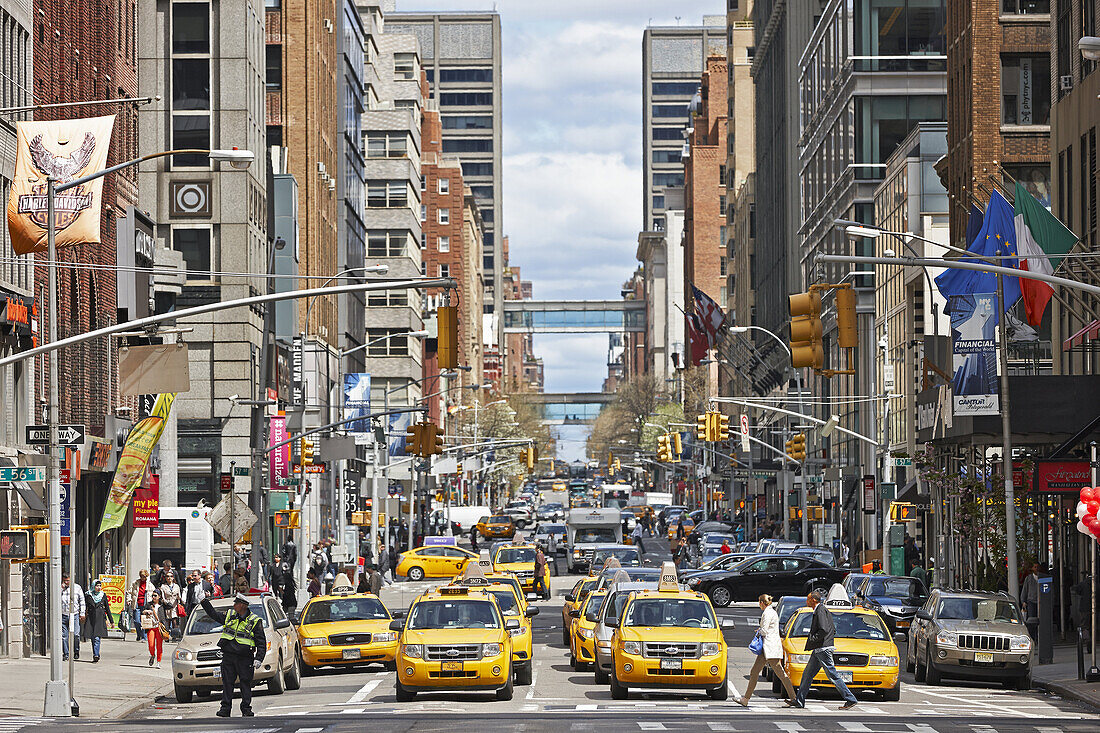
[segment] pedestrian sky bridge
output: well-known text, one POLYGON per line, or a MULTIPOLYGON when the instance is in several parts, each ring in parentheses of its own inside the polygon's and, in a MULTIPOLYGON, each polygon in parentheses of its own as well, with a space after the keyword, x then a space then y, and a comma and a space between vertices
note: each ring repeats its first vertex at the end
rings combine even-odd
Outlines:
POLYGON ((542 407, 543 422, 550 424, 585 424, 592 423, 606 405, 613 401, 615 394, 607 393, 534 393, 528 396, 532 403, 542 407))
POLYGON ((645 301, 618 300, 505 300, 503 315, 503 333, 609 333, 644 332, 646 326, 645 301))

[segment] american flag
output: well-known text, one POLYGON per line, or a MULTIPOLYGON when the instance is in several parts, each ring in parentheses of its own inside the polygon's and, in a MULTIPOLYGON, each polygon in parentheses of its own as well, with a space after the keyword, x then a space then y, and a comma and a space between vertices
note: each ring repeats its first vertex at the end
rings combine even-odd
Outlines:
POLYGON ((702 328, 707 337, 708 347, 713 347, 718 343, 720 330, 725 320, 725 315, 721 308, 713 299, 692 284, 692 289, 695 313, 699 316, 702 328))
POLYGON ((694 312, 685 315, 688 335, 688 349, 687 360, 690 365, 697 366, 706 357, 709 346, 707 336, 701 325, 699 315, 694 312))
POLYGON ((177 522, 170 522, 168 523, 162 523, 152 530, 152 538, 157 539, 180 539, 180 524, 177 522))

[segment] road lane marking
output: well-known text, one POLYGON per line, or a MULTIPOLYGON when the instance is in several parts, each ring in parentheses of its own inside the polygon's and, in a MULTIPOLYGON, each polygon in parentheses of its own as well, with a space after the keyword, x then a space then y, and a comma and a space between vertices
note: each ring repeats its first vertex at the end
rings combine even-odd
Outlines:
POLYGON ((300 728, 295 731, 295 733, 321 733, 324 729, 321 727, 312 727, 310 728, 300 728))
POLYGON ((840 724, 845 730, 851 733, 867 733, 869 730, 866 725, 860 722, 852 721, 841 721, 840 724))
POLYGON ((798 733, 804 730, 802 726, 799 723, 791 721, 781 721, 774 723, 777 728, 778 729, 787 733, 798 733))
POLYGON ((363 702, 370 694, 381 683, 381 679, 376 679, 370 681, 365 684, 348 700, 346 704, 355 704, 363 702))
POLYGON ((649 721, 637 721, 640 730, 668 730, 662 722, 649 721))
POLYGON ((708 721, 707 724, 710 730, 715 731, 733 731, 735 730, 730 723, 722 722, 708 721))

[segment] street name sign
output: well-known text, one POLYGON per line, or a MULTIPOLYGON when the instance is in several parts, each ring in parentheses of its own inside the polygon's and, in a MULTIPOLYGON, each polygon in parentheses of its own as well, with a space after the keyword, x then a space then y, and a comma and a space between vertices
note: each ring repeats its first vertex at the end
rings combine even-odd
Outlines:
POLYGON ((22 466, 20 467, 0 467, 0 482, 24 481, 25 482, 40 482, 46 480, 46 468, 42 466, 22 466))

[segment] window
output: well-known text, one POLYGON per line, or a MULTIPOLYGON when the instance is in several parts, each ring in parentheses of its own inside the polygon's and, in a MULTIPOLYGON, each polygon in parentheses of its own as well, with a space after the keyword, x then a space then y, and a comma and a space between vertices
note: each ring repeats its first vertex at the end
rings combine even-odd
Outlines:
POLYGON ((439 277, 444 278, 450 277, 450 273, 449 264, 439 264, 439 277))
POLYGON ((421 233, 420 244, 422 250, 426 248, 427 245, 426 240, 427 236, 426 232, 422 231, 421 233))
POLYGON ((487 115, 448 115, 441 117, 442 130, 453 130, 492 129, 493 125, 492 117, 487 115))
POLYGON ((494 214, 494 210, 491 208, 482 208, 480 213, 483 222, 488 223, 493 223, 495 218, 494 214))
POLYGON ((439 102, 441 106, 488 106, 493 104, 493 92, 451 92, 451 93, 439 93, 439 102))
POLYGON ((407 329, 367 329, 366 336, 367 342, 376 342, 367 348, 368 356, 379 357, 408 356, 409 352, 408 345, 407 329))
POLYGON ((408 184, 404 181, 367 181, 367 208, 400 208, 407 207, 409 203, 409 197, 408 184))
POLYGON ((422 174, 421 179, 421 190, 422 192, 427 190, 427 176, 422 174))
POLYGON ((437 239, 437 245, 438 251, 442 253, 446 253, 450 251, 450 236, 439 236, 437 239))
POLYGON ((458 138, 456 139, 444 139, 442 142, 442 153, 493 152, 493 139, 465 138, 458 138))
POLYGON ((415 54, 403 53, 398 53, 394 55, 394 74, 395 80, 407 80, 411 81, 416 79, 416 71, 415 54))
POLYGON ((399 257, 407 255, 410 233, 406 230, 368 230, 367 235, 367 257, 399 257))
POLYGON ((659 149, 652 152, 652 162, 656 164, 659 163, 681 163, 681 150, 677 149, 665 150, 659 149))
POLYGON ((210 75, 209 58, 175 58, 172 62, 172 78, 173 95, 172 104, 173 110, 210 110, 210 75))
POLYGON ((653 117, 658 118, 688 118, 688 108, 687 104, 654 104, 651 109, 653 117))
POLYGON ((282 56, 282 46, 277 44, 268 44, 266 47, 266 88, 269 90, 277 90, 281 89, 282 56))
POLYGON ((1050 4, 1049 0, 1003 0, 1002 11, 1005 14, 1049 14, 1050 10, 1050 4))
POLYGON ((473 83, 491 83, 493 80, 492 68, 442 68, 439 73, 439 80, 443 83, 451 82, 460 83, 466 82, 473 83))
POLYGON ((494 190, 493 186, 478 185, 476 186, 471 186, 471 191, 475 198, 481 200, 492 200, 494 196, 494 190))
POLYGON ((402 290, 395 290, 393 291, 368 291, 367 298, 367 306, 408 306, 408 291, 402 290))
POLYGON ((655 194, 652 198, 652 207, 655 209, 663 209, 665 206, 665 196, 662 194, 655 194))
POLYGON ((408 158, 408 137, 406 133, 367 133, 367 157, 371 159, 390 158, 408 158))
POLYGON ((421 205, 420 220, 422 222, 427 222, 427 207, 426 203, 421 205))
MULTIPOLYGON (((189 114, 181 114, 172 116, 173 129, 172 138, 172 145, 174 149, 210 149, 210 116, 206 114, 199 115, 189 114)), ((181 154, 173 156, 173 165, 179 167, 209 167, 209 161, 205 154, 181 154)))
POLYGON ((209 4, 205 2, 177 2, 172 5, 172 52, 175 54, 210 53, 209 32, 210 19, 209 4))
POLYGON ((674 96, 692 96, 699 88, 698 82, 652 82, 652 91, 653 95, 674 96))
POLYGON ((493 167, 492 163, 479 163, 481 162, 472 163, 462 162, 461 166, 464 177, 479 176, 493 176, 493 167))
POLYGON ((658 187, 679 187, 684 185, 684 173, 653 173, 653 186, 658 187))
POLYGON ((1003 55, 1001 75, 1002 111, 1002 123, 1008 125, 1049 125, 1050 92, 1049 55, 1045 54, 1036 55, 1003 55))
POLYGON ((209 275, 205 274, 211 270, 211 230, 207 228, 194 228, 172 227, 172 246, 175 251, 182 253, 185 269, 188 270, 187 279, 194 280, 207 280, 211 279, 209 275))
POLYGON ((437 212, 437 220, 439 224, 450 224, 450 208, 439 208, 437 212))
POLYGON ((1051 187, 1050 168, 1049 164, 1030 165, 1026 164, 1003 164, 1004 171, 1024 186, 1027 191, 1043 206, 1049 208, 1051 204, 1051 187))
POLYGON ((449 178, 440 178, 437 183, 438 189, 439 194, 449 194, 449 178))
POLYGON ((655 127, 652 131, 652 136, 653 140, 684 140, 683 128, 678 127, 655 127))

